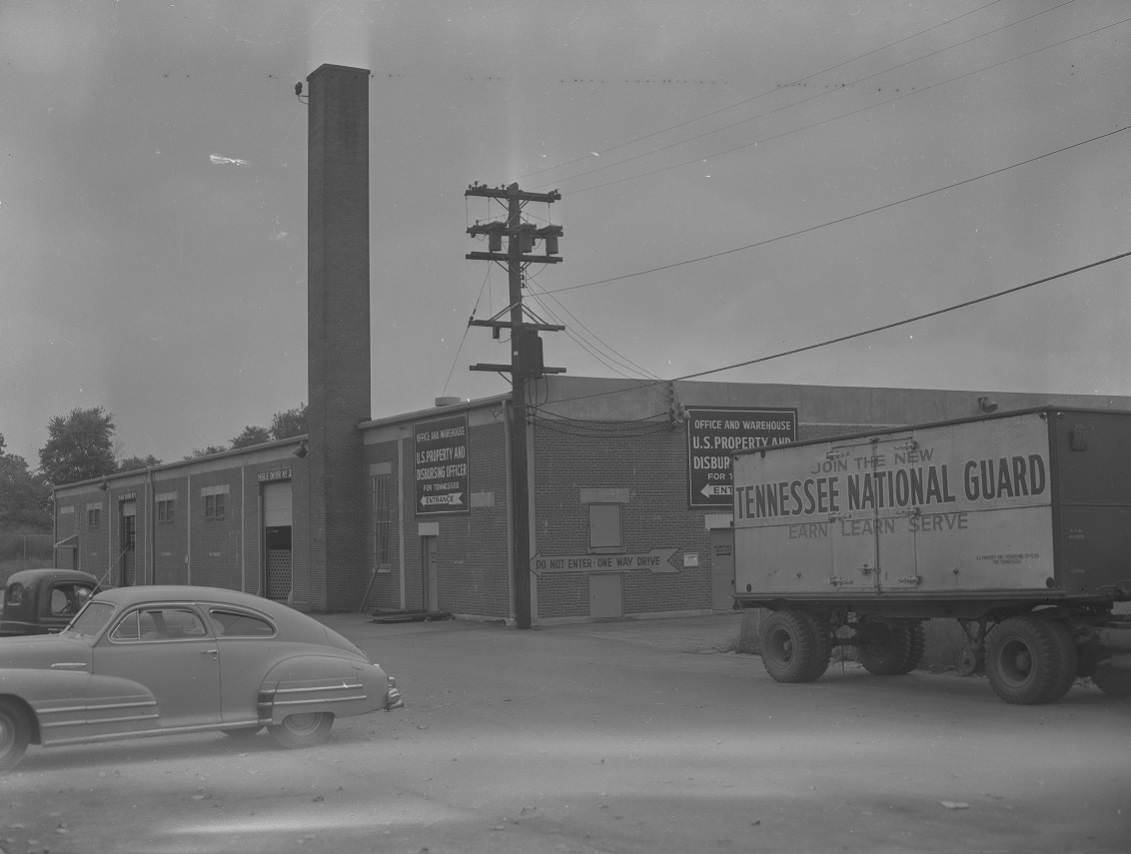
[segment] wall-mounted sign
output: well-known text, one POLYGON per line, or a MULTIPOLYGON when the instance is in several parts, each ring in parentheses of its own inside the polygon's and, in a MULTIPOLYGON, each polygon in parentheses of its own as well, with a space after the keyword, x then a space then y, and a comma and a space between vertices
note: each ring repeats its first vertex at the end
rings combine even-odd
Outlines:
POLYGON ((283 468, 259 472, 256 479, 260 482, 283 481, 292 479, 292 468, 283 468))
POLYGON ((468 510, 469 479, 468 474, 468 421, 465 413, 458 416, 419 423, 414 426, 414 460, 416 495, 416 513, 420 515, 440 513, 464 512, 468 510))
POLYGON ((599 554, 535 556, 532 561, 532 567, 535 574, 563 572, 599 572, 648 570, 654 573, 672 573, 678 571, 678 565, 672 560, 678 549, 666 548, 637 553, 597 555, 599 554))
POLYGON ((732 503, 732 482, 731 458, 734 453, 791 443, 797 439, 797 413, 795 409, 725 408, 704 409, 689 407, 687 418, 689 473, 689 506, 694 507, 730 507, 732 503))

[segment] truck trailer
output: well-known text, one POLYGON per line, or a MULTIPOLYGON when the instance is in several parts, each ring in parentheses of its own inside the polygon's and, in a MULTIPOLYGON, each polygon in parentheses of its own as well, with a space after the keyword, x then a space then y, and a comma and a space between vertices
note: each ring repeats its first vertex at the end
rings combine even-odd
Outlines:
POLYGON ((834 647, 854 646, 857 660, 873 675, 909 674, 925 654, 925 620, 954 619, 963 627, 966 643, 956 664, 963 674, 985 673, 995 693, 1007 703, 1034 704, 1059 700, 1079 677, 1090 677, 1106 694, 1131 697, 1131 618, 1119 604, 1131 601, 1131 412, 1042 408, 775 446, 733 456, 734 587, 737 607, 765 609, 758 631, 765 670, 778 682, 810 682, 825 674, 834 647))

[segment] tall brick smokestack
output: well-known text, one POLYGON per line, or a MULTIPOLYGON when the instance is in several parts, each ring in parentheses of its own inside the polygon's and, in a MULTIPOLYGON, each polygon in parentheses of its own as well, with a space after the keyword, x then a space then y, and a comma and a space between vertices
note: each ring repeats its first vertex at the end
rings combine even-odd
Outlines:
POLYGON ((316 610, 355 610, 366 587, 364 522, 365 474, 362 439, 357 425, 371 415, 370 369, 368 70, 325 64, 309 75, 308 190, 308 405, 310 508, 309 591, 302 591, 296 578, 295 601, 316 610))

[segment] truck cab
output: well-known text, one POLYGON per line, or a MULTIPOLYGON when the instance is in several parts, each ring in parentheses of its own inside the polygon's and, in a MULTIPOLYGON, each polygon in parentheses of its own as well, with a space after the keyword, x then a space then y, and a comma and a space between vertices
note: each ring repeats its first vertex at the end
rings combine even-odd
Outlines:
POLYGON ((4 590, 3 608, 0 614, 0 636, 54 633, 62 630, 82 607, 101 588, 95 576, 81 571, 57 568, 40 568, 17 571, 10 576, 4 590))

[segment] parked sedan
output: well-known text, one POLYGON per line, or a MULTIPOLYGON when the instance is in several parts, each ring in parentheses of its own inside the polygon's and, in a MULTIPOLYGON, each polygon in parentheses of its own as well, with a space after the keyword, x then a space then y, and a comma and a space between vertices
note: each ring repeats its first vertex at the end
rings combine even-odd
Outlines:
POLYGON ((394 680, 353 643, 314 619, 277 602, 230 590, 184 586, 138 586, 113 589, 96 594, 60 634, 8 638, 0 642, 0 771, 16 767, 29 743, 50 747, 123 738, 209 731, 252 735, 265 727, 282 745, 293 748, 319 744, 327 739, 335 717, 403 707, 403 701, 394 680))

